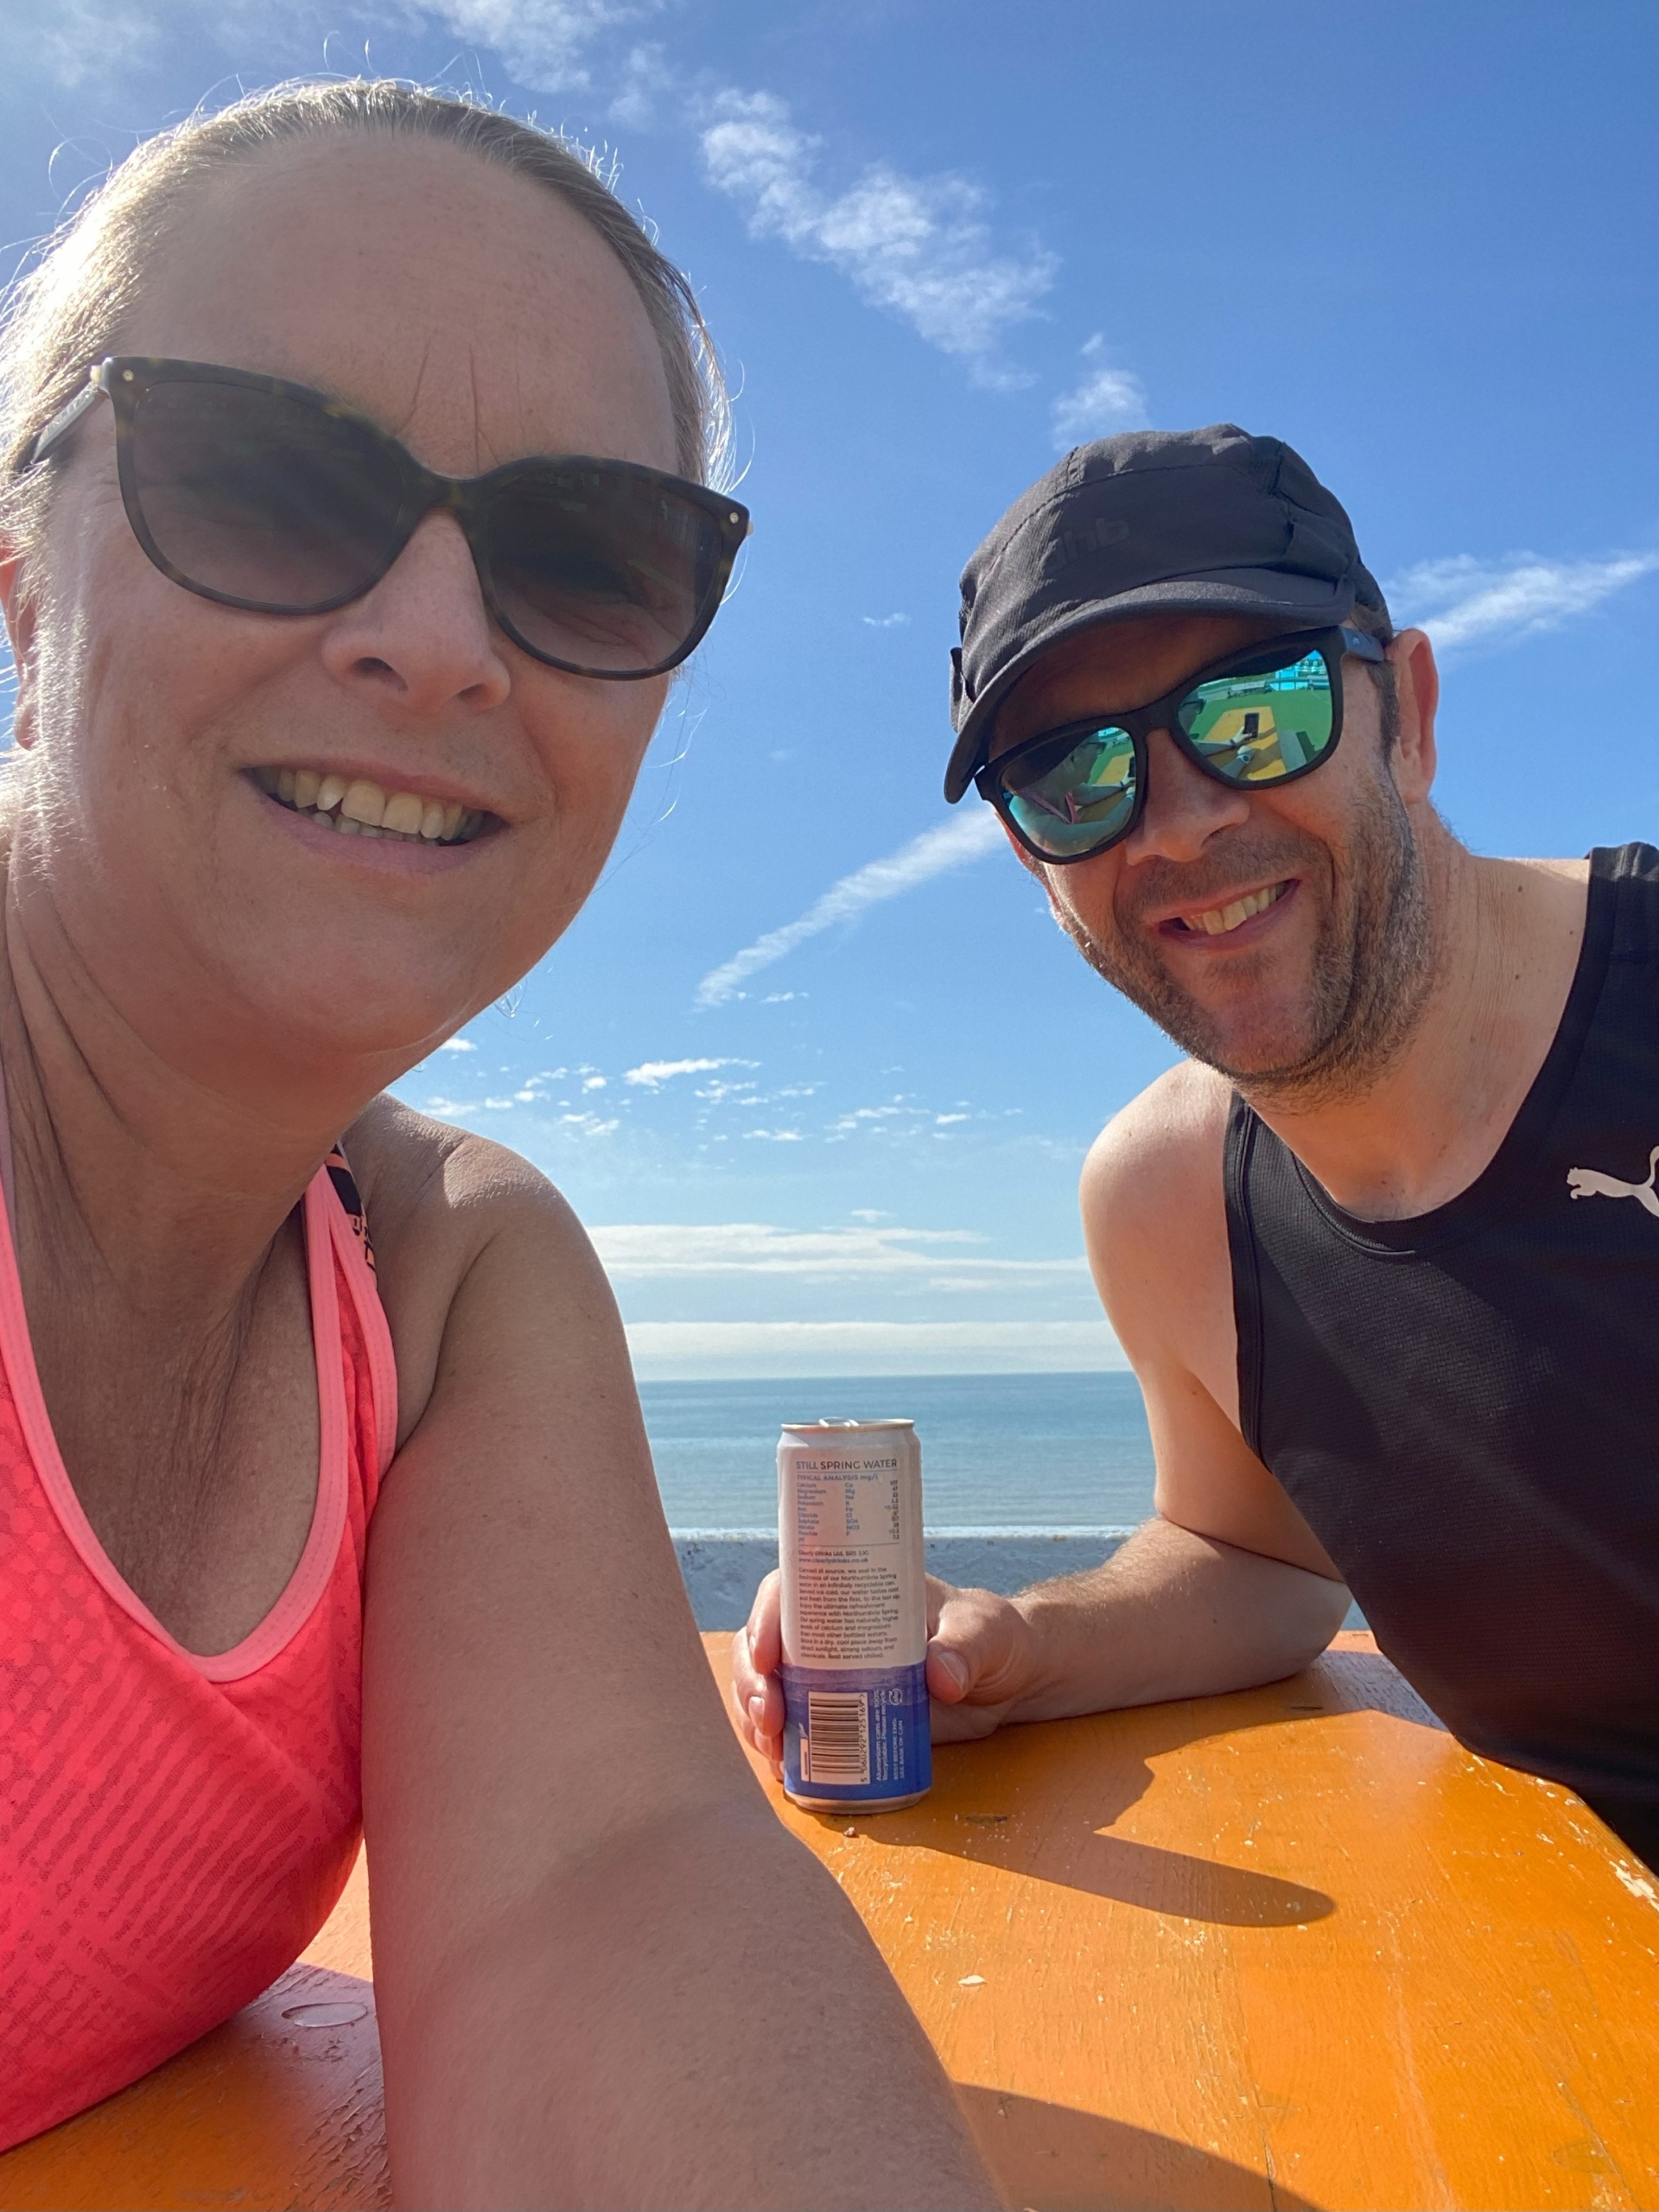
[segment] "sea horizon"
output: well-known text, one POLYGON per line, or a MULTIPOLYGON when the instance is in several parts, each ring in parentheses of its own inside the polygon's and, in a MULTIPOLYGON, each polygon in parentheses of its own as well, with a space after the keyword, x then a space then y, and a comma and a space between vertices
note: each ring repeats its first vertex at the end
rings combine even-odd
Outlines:
POLYGON ((1057 1536, 1115 1541, 1128 1534, 1152 1513, 1153 1451, 1138 1383, 1131 1374, 1109 1370, 1062 1373, 728 1379, 642 1382, 640 1395, 666 1517, 677 1538, 772 1541, 776 1534, 776 1446, 784 1424, 810 1419, 912 1419, 921 1448, 925 1526, 932 1539, 1057 1536))

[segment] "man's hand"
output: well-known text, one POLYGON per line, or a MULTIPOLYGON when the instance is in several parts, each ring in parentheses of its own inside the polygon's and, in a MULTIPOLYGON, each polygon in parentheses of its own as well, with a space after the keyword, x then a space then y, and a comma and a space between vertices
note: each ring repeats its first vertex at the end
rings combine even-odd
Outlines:
MULTIPOLYGON (((931 1576, 926 1582, 929 1638, 925 1662, 931 1709, 931 1736, 936 1742, 975 1739, 992 1733, 1031 1686, 1034 1643, 1024 1616, 1011 1600, 982 1589, 960 1589, 931 1576)), ((775 1569, 760 1583, 748 1622, 734 1637, 731 1656, 733 1698, 741 1734, 781 1777, 785 1704, 778 1671, 781 1662, 779 1574, 775 1569)))

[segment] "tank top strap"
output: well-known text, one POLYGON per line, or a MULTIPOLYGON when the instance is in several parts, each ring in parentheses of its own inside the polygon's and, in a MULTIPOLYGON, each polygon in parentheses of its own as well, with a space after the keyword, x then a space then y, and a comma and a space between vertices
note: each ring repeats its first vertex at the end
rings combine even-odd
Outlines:
POLYGON ((372 1489, 366 1503, 372 1511, 376 1492, 395 1452, 397 1426, 397 1396, 395 1353, 378 1287, 376 1261, 360 1190, 340 1142, 330 1151, 308 1191, 308 1224, 325 1220, 353 1309, 368 1369, 374 1409, 376 1439, 375 1465, 364 1471, 372 1489))
POLYGON ((333 1146, 323 1166, 348 1224, 359 1241, 369 1269, 374 1270, 376 1263, 365 1209, 359 1187, 341 1141, 333 1146))
POLYGON ((0 1063, 0 1192, 3 1197, 6 1227, 15 1246, 16 1232, 16 1218, 13 1148, 10 1122, 9 1096, 3 1063, 0 1063))
POLYGON ((1261 1255, 1251 1218, 1251 1179, 1257 1151, 1263 1141, 1271 1146, 1276 1140, 1241 1094, 1233 1093, 1224 1135, 1224 1190, 1236 1338, 1236 1365, 1240 1430, 1249 1447, 1260 1457, 1262 1349, 1261 1255))

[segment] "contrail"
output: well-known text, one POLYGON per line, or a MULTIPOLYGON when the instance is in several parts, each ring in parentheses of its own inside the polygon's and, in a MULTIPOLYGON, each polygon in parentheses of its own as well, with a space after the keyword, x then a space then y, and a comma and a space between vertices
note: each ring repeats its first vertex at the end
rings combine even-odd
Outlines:
POLYGON ((939 874, 983 856, 1003 842, 998 817, 988 808, 976 807, 914 838, 897 852, 869 863, 838 880, 797 920, 766 934, 704 976, 696 989, 695 1005, 707 1009, 729 1001, 750 976, 785 957, 806 940, 939 874))

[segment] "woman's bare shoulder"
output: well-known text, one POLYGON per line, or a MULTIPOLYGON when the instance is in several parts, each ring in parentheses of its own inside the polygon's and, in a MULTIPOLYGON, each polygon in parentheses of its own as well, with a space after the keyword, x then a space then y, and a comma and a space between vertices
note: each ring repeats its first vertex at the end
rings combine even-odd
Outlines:
POLYGON ((519 1154, 487 1138, 422 1114, 386 1093, 369 1104, 347 1131, 341 1143, 362 1194, 377 1251, 389 1250, 405 1236, 456 1229, 465 1235, 486 1228, 499 1210, 529 1206, 575 1221, 551 1182, 519 1154))
POLYGON ((535 1295, 554 1320, 563 1300, 575 1307, 589 1304, 604 1279, 580 1221, 551 1182, 520 1154, 493 1141, 425 1116, 385 1094, 372 1103, 346 1133, 342 1146, 359 1189, 376 1259, 378 1287, 391 1332, 399 1378, 400 1431, 406 1434, 428 1404, 450 1323, 466 1285, 495 1281, 505 1259, 508 1276, 535 1286, 535 1295))

